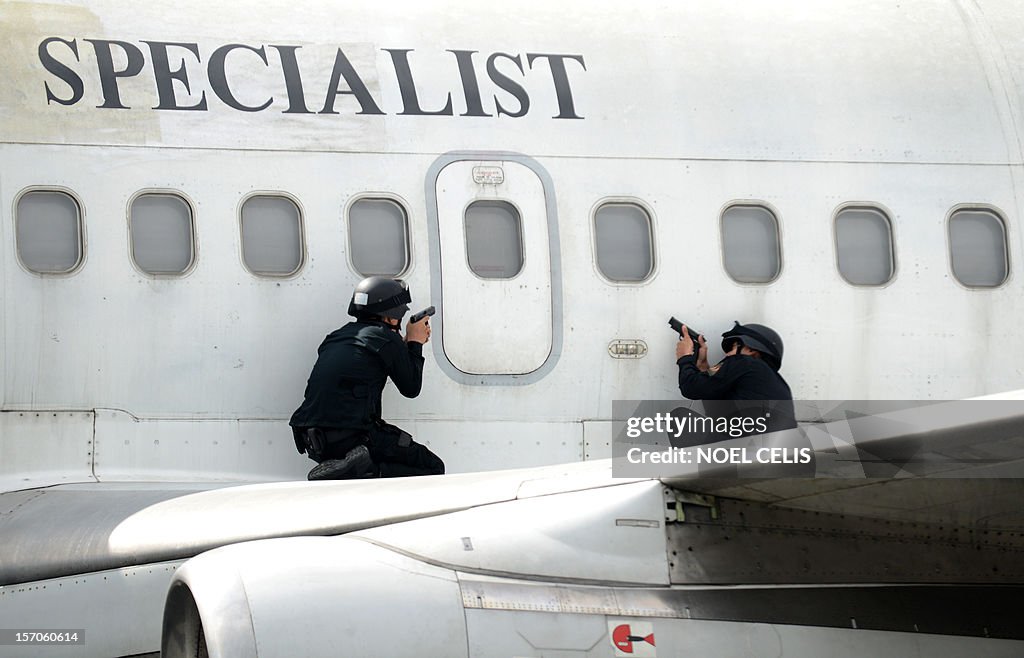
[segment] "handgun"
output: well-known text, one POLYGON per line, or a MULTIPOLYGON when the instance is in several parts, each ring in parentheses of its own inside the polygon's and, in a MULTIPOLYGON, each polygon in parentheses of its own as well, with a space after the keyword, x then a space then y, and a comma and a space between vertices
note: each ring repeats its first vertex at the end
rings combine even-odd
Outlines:
MULTIPOLYGON (((696 356, 700 348, 699 339, 700 334, 689 327, 687 327, 687 332, 693 343, 693 352, 696 356)), ((682 336, 683 324, 674 317, 670 317, 668 324, 675 332, 682 336)))
POLYGON ((421 321, 423 318, 433 316, 436 311, 435 306, 432 305, 416 313, 410 318, 409 323, 415 323, 421 321))

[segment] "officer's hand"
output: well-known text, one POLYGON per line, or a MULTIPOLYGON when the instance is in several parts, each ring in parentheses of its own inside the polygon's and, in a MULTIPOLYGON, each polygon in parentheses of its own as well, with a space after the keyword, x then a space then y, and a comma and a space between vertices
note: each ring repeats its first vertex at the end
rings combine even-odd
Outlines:
POLYGON ((697 368, 702 371, 707 371, 709 367, 709 364, 707 359, 708 349, 705 339, 703 335, 699 335, 698 338, 699 347, 697 361, 697 368))
POLYGON ((415 342, 423 344, 428 342, 431 334, 431 330, 429 324, 429 317, 425 317, 417 323, 409 322, 406 326, 406 342, 415 342))
POLYGON ((685 323, 682 327, 682 333, 676 347, 676 360, 684 356, 693 355, 693 342, 689 335, 685 323))

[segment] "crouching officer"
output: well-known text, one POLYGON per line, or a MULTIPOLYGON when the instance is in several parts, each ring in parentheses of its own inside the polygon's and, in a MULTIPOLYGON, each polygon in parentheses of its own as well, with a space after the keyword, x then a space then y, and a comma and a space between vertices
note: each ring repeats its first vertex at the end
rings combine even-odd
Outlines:
POLYGON ((308 380, 303 401, 290 420, 297 449, 318 463, 307 476, 311 480, 443 474, 443 461, 404 431, 381 419, 382 392, 389 376, 403 396, 413 399, 419 395, 422 383, 423 345, 431 338, 428 318, 407 325, 405 340, 400 335, 401 320, 408 310, 411 296, 404 282, 386 277, 368 277, 356 285, 347 313, 357 319, 328 335, 318 349, 318 357, 308 380))
MULTIPOLYGON (((733 328, 722 335, 722 348, 726 356, 718 365, 709 367, 707 359, 707 346, 703 336, 699 336, 699 349, 696 354, 692 340, 684 325, 676 350, 679 389, 683 396, 694 400, 769 401, 768 431, 772 432, 797 427, 790 388, 779 372, 784 350, 783 341, 777 332, 761 324, 742 324, 735 322, 733 328)), ((740 404, 743 408, 752 410, 757 404, 740 404)))
MULTIPOLYGON (((704 401, 704 409, 709 415, 761 420, 766 428, 765 447, 786 449, 795 459, 791 462, 772 463, 743 468, 743 475, 753 477, 813 477, 816 472, 812 446, 808 438, 798 431, 774 435, 770 433, 797 428, 791 389, 779 373, 784 351, 782 339, 777 332, 761 324, 741 324, 736 322, 733 328, 722 335, 722 347, 726 357, 716 366, 708 366, 706 341, 699 335, 699 345, 695 355, 693 342, 684 326, 676 350, 679 388, 684 397, 704 401), (809 454, 808 461, 796 460, 798 454, 809 454)), ((714 477, 732 477, 741 472, 735 464, 730 470, 714 469, 714 477)), ((728 437, 716 436, 710 440, 718 441, 728 437)), ((756 430, 746 435, 762 433, 756 430)))

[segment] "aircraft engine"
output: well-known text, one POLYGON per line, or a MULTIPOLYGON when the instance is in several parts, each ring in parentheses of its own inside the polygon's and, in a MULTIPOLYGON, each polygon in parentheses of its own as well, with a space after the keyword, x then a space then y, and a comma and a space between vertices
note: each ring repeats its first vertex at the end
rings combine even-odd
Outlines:
MULTIPOLYGON (((525 498, 382 526, 340 536, 267 539, 217 548, 187 561, 175 575, 166 598, 161 655, 165 658, 268 658, 366 656, 453 658, 484 655, 497 647, 528 656, 541 647, 564 650, 592 648, 609 634, 604 616, 597 614, 550 615, 567 611, 592 613, 610 606, 610 587, 665 587, 669 584, 665 543, 663 486, 649 481, 525 498), (493 640, 498 629, 511 635, 499 645, 493 640), (571 601, 558 599, 570 595, 560 587, 572 585, 571 601)), ((631 608, 647 610, 642 601, 631 608)))
POLYGON ((214 550, 190 560, 176 575, 166 599, 161 657, 167 658, 206 656, 212 658, 322 656, 467 656, 466 626, 459 586, 454 571, 436 567, 366 542, 345 538, 304 537, 261 541, 214 550))

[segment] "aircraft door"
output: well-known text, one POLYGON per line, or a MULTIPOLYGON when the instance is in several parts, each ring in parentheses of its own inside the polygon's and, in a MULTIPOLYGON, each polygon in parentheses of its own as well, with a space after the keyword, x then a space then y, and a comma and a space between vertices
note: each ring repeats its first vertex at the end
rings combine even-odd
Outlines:
POLYGON ((431 237, 432 267, 435 298, 442 302, 439 308, 441 340, 435 344, 435 354, 450 376, 466 383, 489 384, 529 383, 546 373, 560 344, 560 272, 557 267, 557 238, 548 186, 529 161, 459 159, 451 156, 435 164, 436 215, 431 237))

